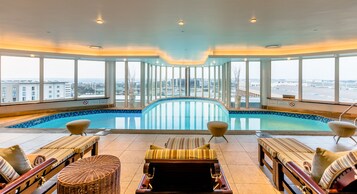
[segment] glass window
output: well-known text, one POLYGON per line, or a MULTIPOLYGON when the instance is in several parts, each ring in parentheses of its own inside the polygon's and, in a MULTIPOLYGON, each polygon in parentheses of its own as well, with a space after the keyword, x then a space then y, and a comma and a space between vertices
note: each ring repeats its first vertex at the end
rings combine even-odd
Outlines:
POLYGON ((239 108, 243 106, 245 106, 245 104, 241 104, 246 102, 246 76, 246 62, 231 62, 231 102, 235 105, 231 107, 239 108))
POLYGON ((181 74, 180 75, 180 96, 186 96, 185 92, 186 86, 186 67, 180 67, 181 74))
POLYGON ((161 66, 156 66, 156 98, 159 99, 161 98, 161 94, 160 93, 162 84, 161 86, 161 78, 162 80, 161 73, 161 66))
POLYGON ((11 93, 6 92, 1 101, 5 103, 29 101, 39 101, 39 58, 23 57, 1 56, 1 84, 5 91, 11 91, 11 93), (26 93, 26 96, 20 97, 20 88, 22 88, 25 87, 25 90, 32 91, 26 93))
POLYGON ((271 66, 271 97, 282 98, 284 94, 285 95, 291 95, 295 96, 296 100, 298 97, 298 84, 299 64, 299 60, 280 60, 278 61, 272 61, 271 66))
POLYGON ((115 87, 116 101, 116 106, 120 107, 124 107, 126 105, 124 104, 125 98, 125 62, 121 61, 120 62, 116 62, 116 83, 115 87))
POLYGON ((152 65, 151 68, 151 91, 152 99, 155 100, 156 98, 156 81, 157 79, 156 74, 157 76, 156 71, 156 67, 157 67, 156 65, 152 65))
POLYGON ((82 98, 93 97, 101 97, 105 96, 105 62, 103 61, 78 60, 78 97, 82 98))
POLYGON ((45 58, 44 61, 44 100, 55 99, 64 99, 73 98, 74 96, 74 60, 58 59, 49 59, 45 58), (53 87, 56 86, 58 95, 54 99, 53 97, 55 96, 48 97, 51 95, 47 95, 51 92, 52 87, 53 87))
POLYGON ((260 62, 255 62, 251 61, 253 62, 249 62, 249 107, 260 108, 260 62))
POLYGON ((339 90, 340 94, 339 99, 340 102, 348 102, 352 103, 353 102, 357 102, 357 78, 356 74, 357 70, 357 56, 353 56, 355 57, 341 57, 339 63, 340 68, 339 71, 339 90))
POLYGON ((129 86, 128 95, 128 100, 129 107, 138 107, 142 106, 140 104, 136 102, 140 102, 141 92, 141 86, 140 88, 141 81, 140 83, 141 75, 141 63, 139 62, 128 62, 128 88, 129 86))
POLYGON ((210 88, 209 98, 213 98, 217 97, 215 95, 215 83, 216 79, 215 68, 214 66, 210 66, 209 68, 210 73, 209 86, 210 84, 209 88, 210 88))
POLYGON ((190 70, 189 86, 190 88, 190 96, 196 96, 195 92, 196 82, 195 84, 196 78, 196 69, 195 67, 191 67, 190 70))
POLYGON ((173 89, 174 85, 173 76, 172 77, 173 73, 173 67, 167 67, 167 97, 172 97, 173 95, 173 89))
POLYGON ((196 92, 195 96, 198 97, 202 97, 203 88, 202 75, 203 67, 196 67, 196 81, 195 79, 196 87, 196 92))
POLYGON ((174 87, 174 94, 172 95, 176 96, 179 96, 180 94, 180 68, 178 67, 173 67, 174 75, 174 83, 173 81, 174 87))
POLYGON ((161 88, 161 92, 160 94, 162 98, 165 98, 167 94, 167 84, 166 75, 166 71, 167 71, 165 66, 164 66, 162 67, 161 68, 161 84, 162 84, 161 88))
POLYGON ((208 86, 210 86, 210 82, 209 67, 203 67, 204 73, 203 78, 204 76, 203 83, 203 89, 204 97, 208 98, 209 96, 210 87, 208 86))
POLYGON ((334 64, 335 58, 320 58, 318 59, 305 59, 301 62, 303 62, 302 82, 303 81, 302 87, 303 93, 302 91, 302 96, 304 100, 328 101, 334 101, 334 64))

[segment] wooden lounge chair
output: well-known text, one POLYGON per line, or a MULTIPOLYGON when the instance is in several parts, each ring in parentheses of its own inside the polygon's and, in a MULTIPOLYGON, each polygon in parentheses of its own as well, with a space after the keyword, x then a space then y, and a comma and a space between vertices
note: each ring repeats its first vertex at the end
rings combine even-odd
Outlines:
MULTIPOLYGON (((330 185, 322 187, 321 182, 316 183, 310 175, 304 170, 303 165, 306 161, 312 161, 315 154, 315 151, 302 143, 292 138, 258 138, 258 159, 261 166, 265 165, 273 175, 273 181, 277 189, 281 191, 285 190, 289 193, 309 193, 318 194, 346 192, 357 192, 357 180, 355 171, 350 168, 342 168, 331 175, 328 181, 330 185), (267 156, 271 161, 266 160, 265 156, 267 156)), ((353 152, 348 153, 353 154, 350 158, 355 158, 357 163, 357 153, 353 152)), ((346 157, 342 157, 337 160, 342 160, 346 157)), ((341 162, 342 164, 346 164, 346 162, 341 162)), ((356 164, 352 164, 353 167, 356 164)))
POLYGON ((157 150, 148 150, 145 157, 144 174, 142 179, 136 192, 137 194, 146 193, 185 193, 189 192, 204 193, 232 193, 232 192, 217 159, 215 151, 210 149, 173 150, 167 149, 161 149, 157 150))
POLYGON ((61 170, 66 166, 73 162, 74 162, 83 157, 86 153, 91 152, 91 155, 98 155, 98 145, 99 137, 93 136, 66 136, 68 137, 63 137, 52 142, 31 153, 33 155, 41 155, 46 157, 46 161, 35 167, 15 180, 7 184, 0 184, 0 194, 15 193, 52 193, 56 188, 56 179, 49 180, 52 178, 61 170))

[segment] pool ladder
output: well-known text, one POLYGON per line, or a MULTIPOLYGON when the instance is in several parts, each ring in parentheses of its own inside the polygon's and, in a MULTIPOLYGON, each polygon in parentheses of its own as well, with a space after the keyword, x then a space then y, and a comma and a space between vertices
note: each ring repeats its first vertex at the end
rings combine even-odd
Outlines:
MULTIPOLYGON (((348 107, 345 111, 341 113, 339 117, 339 121, 343 120, 342 119, 342 116, 345 114, 356 105, 357 105, 357 103, 352 103, 354 104, 350 104, 352 105, 348 107)), ((357 119, 357 118, 355 118, 353 124, 356 125, 357 119)))

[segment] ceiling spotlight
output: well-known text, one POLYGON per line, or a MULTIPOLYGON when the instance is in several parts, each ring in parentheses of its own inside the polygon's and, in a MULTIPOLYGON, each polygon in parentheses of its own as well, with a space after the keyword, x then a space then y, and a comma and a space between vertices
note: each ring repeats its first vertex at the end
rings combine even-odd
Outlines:
POLYGON ((244 58, 245 63, 248 59, 246 58, 244 58))
POLYGON ((291 60, 290 56, 289 58, 288 56, 287 60, 291 60))
POLYGON ((274 44, 270 45, 266 45, 265 48, 273 49, 278 48, 282 47, 281 46, 280 44, 274 44))
POLYGON ((253 16, 250 20, 250 23, 256 23, 257 21, 258 20, 254 17, 253 16))
POLYGON ((32 58, 36 56, 34 54, 30 54, 30 58, 31 56, 32 58))
POLYGON ((180 26, 184 26, 185 24, 184 20, 180 19, 178 22, 179 27, 180 26))
POLYGON ((89 45, 89 48, 94 49, 102 49, 102 46, 94 45, 89 45))
POLYGON ((100 18, 99 17, 96 21, 97 24, 103 24, 104 22, 105 21, 100 18))
POLYGON ((122 60, 125 62, 128 60, 125 58, 122 60))

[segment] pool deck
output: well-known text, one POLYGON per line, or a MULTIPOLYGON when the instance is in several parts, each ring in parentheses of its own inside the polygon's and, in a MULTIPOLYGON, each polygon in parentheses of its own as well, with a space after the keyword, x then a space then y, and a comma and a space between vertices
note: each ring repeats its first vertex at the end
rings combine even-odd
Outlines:
MULTIPOLYGON (((270 172, 264 167, 260 167, 258 163, 258 148, 257 137, 254 135, 225 135, 229 142, 227 144, 223 138, 214 138, 211 142, 211 148, 216 150, 218 158, 227 178, 231 188, 235 194, 253 194, 257 193, 272 194, 278 194, 283 193, 275 189, 273 185, 270 172)), ((153 134, 109 134, 100 137, 99 146, 99 154, 108 154, 116 156, 121 160, 121 193, 126 194, 130 194, 134 193, 143 174, 143 168, 145 152, 152 143, 162 147, 169 137, 175 137, 181 135, 153 134)), ((22 133, 20 132, 15 133, 9 132, 5 133, 1 133, 0 143, 0 147, 7 147, 18 143, 27 154, 42 146, 50 142, 63 136, 68 136, 68 133, 55 133, 43 132, 39 133, 29 132, 22 133)), ((348 138, 342 138, 337 146, 331 136, 274 136, 275 137, 293 137, 304 143, 312 148, 321 147, 333 151, 343 151, 357 149, 357 145, 353 141, 348 138)), ((196 135, 194 136, 204 137, 208 141, 211 135, 196 135)), ((185 135, 186 137, 195 135, 185 135)))

